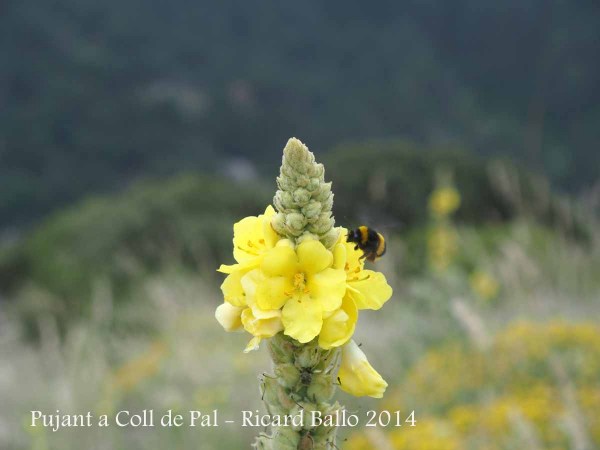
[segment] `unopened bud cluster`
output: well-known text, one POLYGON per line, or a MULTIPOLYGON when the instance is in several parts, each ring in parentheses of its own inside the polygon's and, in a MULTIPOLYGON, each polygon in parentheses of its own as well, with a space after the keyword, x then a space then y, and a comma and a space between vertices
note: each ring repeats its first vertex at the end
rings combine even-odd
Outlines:
POLYGON ((324 182, 324 168, 322 164, 316 163, 314 156, 301 141, 295 138, 290 138, 284 149, 280 176, 277 179, 278 189, 274 198, 274 205, 278 212, 272 220, 272 225, 277 233, 298 243, 308 238, 320 240, 328 249, 337 241, 338 233, 333 227, 335 222, 332 216, 333 196, 331 189, 331 183, 324 182))

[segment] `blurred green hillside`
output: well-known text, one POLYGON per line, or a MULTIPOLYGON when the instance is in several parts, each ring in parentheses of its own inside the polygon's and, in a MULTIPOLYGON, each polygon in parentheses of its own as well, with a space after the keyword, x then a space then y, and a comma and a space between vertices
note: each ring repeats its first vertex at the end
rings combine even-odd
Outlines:
POLYGON ((593 1, 508 0, 500 3, 488 0, 383 1, 371 6, 357 0, 288 2, 196 1, 182 0, 147 2, 136 0, 59 0, 45 3, 33 0, 4 0, 0 6, 0 105, 0 229, 30 224, 48 213, 92 193, 116 192, 143 176, 170 176, 183 170, 215 171, 233 157, 245 157, 266 174, 276 170, 281 144, 291 135, 300 136, 314 148, 326 150, 338 144, 341 136, 350 141, 403 136, 427 148, 451 143, 480 155, 508 155, 547 175, 554 186, 574 190, 585 188, 598 180, 600 113, 600 7, 593 1))

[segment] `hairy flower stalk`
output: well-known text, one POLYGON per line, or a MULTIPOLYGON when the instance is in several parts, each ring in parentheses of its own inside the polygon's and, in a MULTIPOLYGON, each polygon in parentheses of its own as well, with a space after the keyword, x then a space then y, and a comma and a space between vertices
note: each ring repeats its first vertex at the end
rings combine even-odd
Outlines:
POLYGON ((228 275, 221 286, 225 301, 216 310, 215 317, 226 331, 245 330, 253 336, 244 352, 256 351, 262 340, 267 339, 274 373, 264 375, 261 381, 261 392, 269 414, 274 418, 272 429, 258 436, 254 448, 269 450, 304 449, 336 449, 336 417, 343 408, 337 403, 330 403, 337 387, 353 395, 381 398, 388 384, 369 364, 365 355, 351 339, 358 319, 359 310, 366 309, 378 310, 392 296, 392 290, 382 273, 365 269, 362 251, 347 241, 347 229, 335 227, 332 212, 333 196, 330 183, 324 182, 324 168, 298 139, 291 138, 285 147, 280 175, 277 179, 279 189, 274 198, 275 211, 270 205, 260 216, 246 217, 234 225, 233 252, 236 264, 220 266, 219 271, 228 275))

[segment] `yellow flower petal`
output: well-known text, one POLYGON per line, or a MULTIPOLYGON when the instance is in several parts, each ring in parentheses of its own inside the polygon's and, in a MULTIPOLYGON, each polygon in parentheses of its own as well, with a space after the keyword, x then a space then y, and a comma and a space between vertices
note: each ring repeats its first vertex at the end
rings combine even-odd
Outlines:
POLYGON ((255 299, 257 305, 262 309, 280 309, 284 304, 288 298, 289 293, 293 290, 293 286, 288 277, 271 277, 269 278, 265 278, 257 287, 255 299))
POLYGON ((254 298, 255 298, 257 286, 264 280, 264 276, 262 274, 259 269, 255 269, 248 272, 242 276, 241 281, 242 288, 246 296, 246 304, 250 305, 255 301, 254 298))
POLYGON ((215 312, 215 316, 217 320, 227 332, 238 330, 242 327, 241 314, 244 308, 240 307, 233 306, 229 303, 225 302, 217 307, 215 312))
POLYGON ((368 309, 377 310, 381 308, 385 302, 391 298, 393 291, 387 282, 386 278, 382 273, 369 270, 364 270, 360 272, 361 279, 348 281, 349 293, 356 303, 358 309, 368 309), (356 295, 357 291, 360 295, 356 295))
POLYGON ((234 306, 241 307, 247 305, 246 295, 242 287, 241 280, 245 273, 241 271, 235 271, 227 276, 221 285, 221 289, 224 296, 224 300, 234 306))
POLYGON ((352 339, 342 348, 342 359, 338 375, 340 382, 340 388, 346 392, 356 396, 370 396, 376 398, 381 398, 387 387, 387 384, 381 376, 369 363, 365 355, 352 339))
POLYGON ((259 318, 254 315, 253 309, 247 308, 242 311, 241 320, 244 327, 248 332, 255 336, 265 338, 273 336, 283 329, 281 319, 281 311, 273 312, 269 312, 274 316, 269 318, 259 318))
POLYGON ((256 305, 252 305, 251 307, 253 317, 257 319, 264 319, 281 318, 281 309, 271 310, 264 310, 260 308, 256 305))
POLYGON ((338 347, 346 343, 353 335, 358 317, 358 310, 353 300, 346 295, 343 300, 342 307, 336 311, 326 319, 324 321, 319 337, 319 346, 324 349, 329 349, 333 347, 338 347))
POLYGON ((287 246, 277 246, 264 255, 261 265, 261 269, 264 274, 271 277, 284 276, 292 277, 297 270, 298 262, 296 254, 292 248, 287 246))
POLYGON ((335 244, 333 251, 333 264, 332 268, 337 269, 344 270, 346 262, 347 255, 346 246, 345 244, 335 244))
POLYGON ((245 218, 234 224, 234 237, 233 241, 234 247, 233 254, 236 261, 240 263, 247 261, 256 257, 261 253, 261 250, 265 251, 264 242, 260 245, 259 240, 264 239, 262 235, 262 222, 257 216, 251 216, 245 218))
POLYGON ((301 296, 297 296, 287 301, 282 311, 282 320, 284 327, 284 333, 302 343, 308 342, 315 338, 319 333, 321 329, 323 321, 322 316, 322 306, 320 302, 312 300, 307 294, 301 296))
POLYGON ((259 266, 261 259, 259 258, 253 258, 252 260, 248 260, 242 263, 230 265, 226 265, 222 264, 217 271, 223 273, 228 274, 232 273, 236 271, 248 271, 253 269, 259 266))
POLYGON ((298 256, 298 260, 302 271, 308 274, 318 273, 331 266, 333 261, 333 256, 331 252, 327 250, 321 242, 314 240, 308 240, 300 243, 298 246, 296 251, 298 256))
POLYGON ((253 337, 248 343, 243 352, 248 353, 259 349, 260 341, 261 343, 262 338, 258 337, 253 337))
POLYGON ((345 243, 346 251, 346 262, 345 269, 350 277, 354 276, 362 270, 363 270, 364 266, 365 259, 361 257, 365 254, 360 249, 356 250, 354 248, 356 244, 352 243, 345 243))
POLYGON ((238 268, 238 264, 229 265, 221 264, 217 271, 222 273, 229 274, 237 270, 238 268))
POLYGON ((310 293, 311 298, 321 304, 325 312, 337 310, 341 305, 346 289, 346 276, 345 271, 328 268, 321 272, 311 275, 307 283, 307 287, 310 293))

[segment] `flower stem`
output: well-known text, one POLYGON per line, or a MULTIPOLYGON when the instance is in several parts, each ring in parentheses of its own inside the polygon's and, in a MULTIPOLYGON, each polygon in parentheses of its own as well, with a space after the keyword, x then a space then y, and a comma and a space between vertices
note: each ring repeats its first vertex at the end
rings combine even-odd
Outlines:
POLYGON ((271 434, 261 434, 256 440, 254 448, 268 450, 282 450, 334 449, 337 429, 332 425, 326 425, 328 416, 332 416, 342 408, 337 402, 333 404, 328 404, 335 392, 340 356, 340 349, 324 350, 319 347, 316 340, 306 344, 301 344, 280 332, 269 341, 269 348, 274 367, 274 375, 264 375, 261 386, 262 395, 268 412, 272 417, 278 416, 282 422, 287 415, 289 421, 287 425, 273 427, 271 434))

